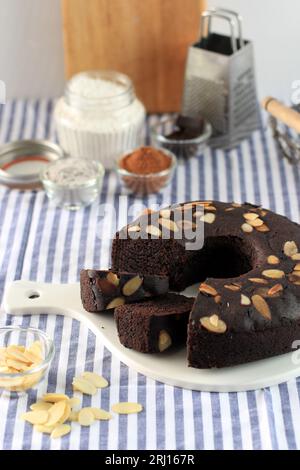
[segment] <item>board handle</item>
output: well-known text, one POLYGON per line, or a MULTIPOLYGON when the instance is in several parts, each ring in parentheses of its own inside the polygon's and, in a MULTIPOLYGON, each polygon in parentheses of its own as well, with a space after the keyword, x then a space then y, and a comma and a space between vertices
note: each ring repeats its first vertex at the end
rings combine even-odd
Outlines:
POLYGON ((277 99, 269 96, 263 99, 261 103, 262 108, 266 110, 269 114, 276 118, 280 121, 296 131, 298 133, 300 133, 300 113, 278 101, 277 99))
POLYGON ((75 284, 59 284, 41 283, 19 280, 7 284, 4 292, 3 303, 3 307, 4 313, 15 315, 40 314, 46 313, 51 314, 62 314, 69 316, 74 316, 73 313, 81 304, 79 283, 75 284))

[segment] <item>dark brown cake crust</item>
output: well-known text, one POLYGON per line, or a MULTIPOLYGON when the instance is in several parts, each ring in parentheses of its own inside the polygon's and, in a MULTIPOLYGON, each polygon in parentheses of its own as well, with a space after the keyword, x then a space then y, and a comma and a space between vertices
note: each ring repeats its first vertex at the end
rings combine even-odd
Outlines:
POLYGON ((140 301, 151 297, 167 293, 169 289, 169 279, 165 276, 140 275, 138 274, 125 272, 116 274, 109 270, 81 270, 80 277, 81 299, 85 310, 95 313, 110 309, 122 304, 140 301))
POLYGON ((194 298, 188 298, 182 295, 170 293, 164 296, 158 297, 149 301, 125 305, 116 308, 114 313, 120 341, 125 347, 130 348, 143 353, 150 353, 161 352, 172 346, 177 346, 185 344, 187 333, 187 327, 189 315, 194 302, 194 298))
POLYGON ((178 291, 195 282, 200 282, 200 291, 190 315, 188 334, 188 359, 191 366, 200 368, 229 366, 278 355, 292 350, 293 339, 300 339, 300 252, 300 227, 286 218, 272 212, 250 204, 235 204, 210 201, 197 201, 167 208, 153 222, 149 214, 140 216, 130 227, 140 227, 136 235, 143 235, 144 231, 156 232, 156 237, 139 237, 125 240, 128 226, 117 233, 113 244, 112 257, 113 269, 136 270, 151 274, 169 275, 170 279, 170 288, 178 291), (164 239, 162 235, 166 222, 161 223, 162 218, 169 218, 168 226, 174 228, 172 222, 176 221, 175 215, 179 210, 183 213, 190 207, 192 211, 192 226, 204 225, 204 245, 202 249, 194 251, 186 250, 187 241, 190 237, 189 228, 178 238, 178 230, 170 230, 170 239, 164 239), (199 211, 200 203, 204 205, 204 218, 199 211), (149 229, 149 224, 154 225, 156 230, 149 229))

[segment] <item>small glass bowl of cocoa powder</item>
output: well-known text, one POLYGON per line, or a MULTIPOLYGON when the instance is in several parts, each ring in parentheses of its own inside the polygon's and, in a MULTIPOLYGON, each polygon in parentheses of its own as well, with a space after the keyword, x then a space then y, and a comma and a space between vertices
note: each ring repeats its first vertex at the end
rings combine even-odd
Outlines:
POLYGON ((171 151, 164 149, 147 146, 143 146, 128 152, 119 159, 117 170, 120 180, 130 192, 140 196, 158 192, 170 182, 177 164, 176 156, 171 151))

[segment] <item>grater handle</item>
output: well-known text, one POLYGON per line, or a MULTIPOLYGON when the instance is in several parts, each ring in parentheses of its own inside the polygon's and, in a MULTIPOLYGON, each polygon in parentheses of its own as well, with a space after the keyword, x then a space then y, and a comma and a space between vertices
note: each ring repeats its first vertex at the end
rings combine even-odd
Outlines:
POLYGON ((223 14, 213 10, 208 10, 204 12, 203 12, 201 16, 201 39, 204 38, 203 33, 205 29, 205 24, 208 20, 208 24, 207 37, 210 33, 211 20, 213 17, 217 17, 226 21, 229 23, 231 35, 231 43, 233 52, 234 54, 237 50, 237 40, 234 33, 235 23, 232 18, 228 15, 223 14))
POLYGON ((276 99, 272 97, 267 97, 262 100, 261 105, 263 109, 264 109, 271 115, 289 127, 293 129, 298 133, 300 133, 300 113, 289 107, 284 105, 276 99))
MULTIPOLYGON (((236 21, 236 26, 237 26, 239 42, 240 48, 241 48, 245 45, 242 32, 242 16, 238 13, 233 10, 225 8, 219 7, 216 8, 211 8, 210 11, 213 11, 222 13, 226 15, 234 17, 236 21)), ((211 23, 211 18, 209 18, 208 21, 208 32, 210 31, 211 23)))

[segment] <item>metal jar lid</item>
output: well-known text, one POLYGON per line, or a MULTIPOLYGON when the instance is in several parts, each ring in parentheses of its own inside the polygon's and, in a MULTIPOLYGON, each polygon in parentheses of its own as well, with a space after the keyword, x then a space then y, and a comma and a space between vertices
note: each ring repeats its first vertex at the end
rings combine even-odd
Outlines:
POLYGON ((64 157, 64 153, 61 147, 51 141, 43 140, 20 140, 18 141, 10 142, 0 146, 0 183, 12 188, 21 189, 36 189, 41 187, 40 174, 43 167, 51 162, 60 158, 64 157))

